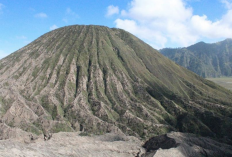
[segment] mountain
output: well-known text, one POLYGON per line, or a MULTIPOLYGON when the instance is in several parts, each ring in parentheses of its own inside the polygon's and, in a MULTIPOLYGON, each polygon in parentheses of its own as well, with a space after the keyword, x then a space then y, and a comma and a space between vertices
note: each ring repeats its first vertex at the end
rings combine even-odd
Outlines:
MULTIPOLYGON (((204 79, 190 71, 176 64, 136 37, 124 30, 99 26, 87 26, 76 25, 60 28, 45 34, 26 46, 0 61, 0 122, 7 126, 20 128, 25 131, 37 134, 64 131, 82 131, 86 133, 102 134, 110 132, 136 136, 144 139, 172 131, 177 131, 193 133, 200 135, 227 139, 229 143, 232 138, 232 93, 210 81, 204 79)), ((2 128, 2 133, 8 132, 2 128)))
POLYGON ((169 48, 165 48, 160 50, 161 53, 178 64, 190 70, 203 77, 213 77, 228 76, 232 76, 232 39, 227 39, 225 40, 217 43, 209 44, 202 42, 200 42, 194 45, 184 48, 179 48, 175 49, 169 48))

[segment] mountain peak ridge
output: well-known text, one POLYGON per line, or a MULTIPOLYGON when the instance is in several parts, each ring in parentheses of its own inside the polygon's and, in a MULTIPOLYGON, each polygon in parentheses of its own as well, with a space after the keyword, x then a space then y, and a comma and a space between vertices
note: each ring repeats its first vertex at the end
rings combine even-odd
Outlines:
POLYGON ((225 39, 225 40, 215 43, 208 44, 204 43, 197 43, 186 48, 174 49, 164 49, 160 50, 160 52, 177 63, 178 64, 190 70, 203 77, 214 77, 227 76, 231 76, 232 74, 232 68, 231 64, 232 54, 232 39, 225 39))

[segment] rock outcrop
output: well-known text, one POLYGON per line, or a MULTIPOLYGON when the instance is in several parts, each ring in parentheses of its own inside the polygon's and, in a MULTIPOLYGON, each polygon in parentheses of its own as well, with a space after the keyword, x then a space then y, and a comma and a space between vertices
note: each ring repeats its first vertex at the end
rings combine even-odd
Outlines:
POLYGON ((24 131, 19 128, 15 127, 13 128, 9 126, 4 123, 0 123, 0 140, 4 140, 8 139, 15 140, 23 142, 30 142, 38 138, 37 135, 34 134, 29 132, 24 131))
POLYGON ((145 143, 143 147, 145 148, 147 152, 144 156, 145 157, 198 157, 231 157, 232 155, 232 146, 221 143, 220 143, 209 138, 204 137, 200 137, 193 134, 186 134, 178 132, 171 132, 171 133, 155 137, 152 138, 145 143))

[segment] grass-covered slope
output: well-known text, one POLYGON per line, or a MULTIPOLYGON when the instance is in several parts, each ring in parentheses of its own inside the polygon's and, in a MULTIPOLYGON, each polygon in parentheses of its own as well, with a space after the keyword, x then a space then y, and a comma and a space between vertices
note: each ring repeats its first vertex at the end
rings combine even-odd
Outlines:
POLYGON ((148 45, 126 31, 119 29, 112 29, 100 26, 80 26, 76 25, 57 29, 42 36, 30 44, 0 61, 0 113, 2 121, 11 126, 21 127, 24 130, 34 132, 38 134, 47 131, 57 132, 62 131, 74 131, 80 130, 97 134, 101 134, 107 132, 120 132, 145 138, 175 130, 185 132, 190 132, 208 136, 215 136, 221 138, 225 136, 232 138, 231 130, 232 124, 232 92, 218 86, 212 82, 208 81, 181 67, 165 57, 148 45))
POLYGON ((194 72, 203 77, 213 77, 228 76, 232 76, 232 39, 226 39, 226 40, 216 43, 211 44, 207 44, 203 42, 200 42, 191 46, 184 48, 179 48, 175 49, 169 48, 165 48, 160 50, 161 53, 178 64, 194 72))

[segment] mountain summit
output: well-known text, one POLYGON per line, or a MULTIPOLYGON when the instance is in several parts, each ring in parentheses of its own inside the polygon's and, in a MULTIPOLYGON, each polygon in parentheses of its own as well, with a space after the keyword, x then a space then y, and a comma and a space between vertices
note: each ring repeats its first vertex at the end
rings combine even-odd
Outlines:
POLYGON ((207 136, 212 136, 220 138, 227 137, 232 140, 232 92, 218 86, 179 66, 165 57, 148 45, 128 32, 120 29, 112 29, 101 26, 83 26, 75 25, 54 30, 42 36, 28 45, 0 61, 0 116, 2 123, 38 134, 46 132, 73 131, 81 131, 98 134, 109 132, 121 133, 146 138, 172 131, 189 132, 207 136))

